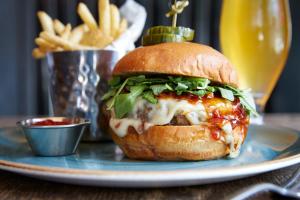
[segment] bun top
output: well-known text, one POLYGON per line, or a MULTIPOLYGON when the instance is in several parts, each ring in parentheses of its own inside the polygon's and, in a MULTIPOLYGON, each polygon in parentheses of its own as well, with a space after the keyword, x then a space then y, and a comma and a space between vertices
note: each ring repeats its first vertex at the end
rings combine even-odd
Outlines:
POLYGON ((231 85, 237 88, 238 84, 238 80, 235 69, 225 56, 216 50, 208 46, 199 44, 186 42, 182 43, 172 43, 163 43, 155 45, 143 47, 140 47, 132 51, 122 58, 116 65, 112 75, 122 75, 145 74, 162 74, 186 76, 207 78, 212 81, 231 85))

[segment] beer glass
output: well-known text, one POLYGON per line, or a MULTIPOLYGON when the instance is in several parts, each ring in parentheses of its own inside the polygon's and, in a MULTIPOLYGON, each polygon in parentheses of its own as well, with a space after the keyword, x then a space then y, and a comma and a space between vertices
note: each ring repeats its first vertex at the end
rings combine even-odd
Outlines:
POLYGON ((235 67, 239 77, 239 82, 242 89, 251 88, 252 90, 258 111, 262 113, 266 103, 283 69, 288 56, 291 39, 291 20, 288 0, 223 0, 220 29, 220 34, 221 48, 224 55, 228 57, 235 67))

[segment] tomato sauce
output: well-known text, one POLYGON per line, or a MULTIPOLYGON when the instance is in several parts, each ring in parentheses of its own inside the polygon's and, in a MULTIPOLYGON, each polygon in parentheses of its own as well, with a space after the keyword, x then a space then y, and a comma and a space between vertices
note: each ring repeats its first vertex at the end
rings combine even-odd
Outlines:
POLYGON ((230 122, 232 129, 238 127, 245 132, 247 132, 243 130, 247 129, 249 122, 249 117, 245 110, 241 104, 238 98, 237 98, 232 102, 229 101, 219 97, 211 98, 207 98, 206 96, 202 98, 202 101, 204 105, 209 116, 208 122, 209 122, 214 125, 209 129, 211 130, 212 138, 216 139, 217 141, 220 137, 220 132, 222 132, 221 128, 226 122, 230 122), (219 109, 218 107, 219 104, 219 109))
POLYGON ((238 127, 245 132, 247 132, 243 130, 247 129, 249 122, 249 117, 245 110, 241 104, 238 98, 237 98, 232 102, 223 98, 219 94, 211 93, 206 94, 202 97, 189 93, 183 93, 182 95, 178 95, 173 92, 165 92, 158 95, 158 98, 171 98, 181 100, 187 100, 189 103, 194 104, 201 102, 204 106, 208 115, 207 123, 208 122, 213 125, 208 128, 210 129, 212 138, 218 141, 223 133, 222 128, 226 122, 230 122, 232 129, 238 127))
POLYGON ((165 92, 160 94, 156 97, 161 98, 170 98, 180 100, 186 100, 190 103, 192 104, 196 104, 201 98, 199 98, 199 96, 189 93, 184 93, 180 95, 175 94, 177 93, 171 92, 165 92))
POLYGON ((216 140, 219 140, 221 135, 221 129, 219 127, 215 126, 210 128, 212 138, 216 140))
POLYGON ((118 122, 115 126, 116 129, 120 127, 121 123, 122 122, 118 122))

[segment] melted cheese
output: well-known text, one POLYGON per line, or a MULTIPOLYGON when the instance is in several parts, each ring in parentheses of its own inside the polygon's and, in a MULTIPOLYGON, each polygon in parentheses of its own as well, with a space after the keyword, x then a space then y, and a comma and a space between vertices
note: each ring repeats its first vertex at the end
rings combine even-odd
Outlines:
POLYGON ((206 119, 206 112, 204 106, 199 102, 195 104, 192 104, 185 100, 179 100, 173 99, 169 98, 171 99, 159 99, 158 103, 156 104, 152 104, 152 109, 149 113, 149 122, 156 125, 161 125, 168 124, 172 120, 175 115, 180 114, 184 115, 190 123, 194 125, 199 124, 200 124, 200 121, 205 121, 206 119))
MULTIPOLYGON (((136 133, 142 134, 143 130, 142 127, 143 125, 141 120, 126 118, 119 119, 113 118, 111 118, 109 124, 112 129, 119 137, 123 137, 126 135, 128 127, 131 126, 138 132, 136 133)), ((153 125, 149 123, 144 123, 144 128, 147 129, 153 125)))
POLYGON ((157 125, 163 125, 168 124, 172 120, 175 115, 180 114, 184 115, 191 124, 197 125, 206 120, 207 117, 205 109, 202 103, 200 102, 193 104, 190 103, 186 100, 173 99, 169 98, 159 99, 157 104, 152 104, 141 98, 139 98, 136 103, 131 113, 128 114, 128 118, 117 119, 112 117, 110 120, 110 126, 119 137, 125 137, 128 127, 130 126, 134 127, 137 132, 141 134, 143 130, 146 130, 152 126, 157 125), (143 128, 140 128, 143 126, 142 121, 138 116, 138 112, 147 112, 148 119, 143 128))
POLYGON ((225 141, 227 145, 228 143, 230 150, 229 157, 232 158, 234 158, 238 156, 240 152, 240 149, 242 140, 243 139, 239 138, 238 143, 235 149, 234 145, 234 141, 235 143, 233 131, 230 122, 226 122, 223 126, 222 129, 225 133, 225 141))

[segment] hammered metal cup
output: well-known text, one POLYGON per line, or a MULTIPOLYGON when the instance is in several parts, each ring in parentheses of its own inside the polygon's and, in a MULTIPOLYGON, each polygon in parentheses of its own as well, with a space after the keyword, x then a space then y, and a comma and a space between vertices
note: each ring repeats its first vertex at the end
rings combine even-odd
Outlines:
POLYGON ((101 98, 108 88, 107 81, 110 79, 112 71, 119 58, 118 52, 109 50, 83 50, 81 51, 75 51, 55 52, 47 54, 47 59, 50 75, 49 91, 50 93, 50 103, 52 106, 52 114, 57 116, 80 117, 90 120, 91 124, 89 130, 84 133, 83 140, 86 141, 93 141, 110 140, 110 136, 107 132, 107 121, 103 117, 101 110, 102 104, 101 98))

